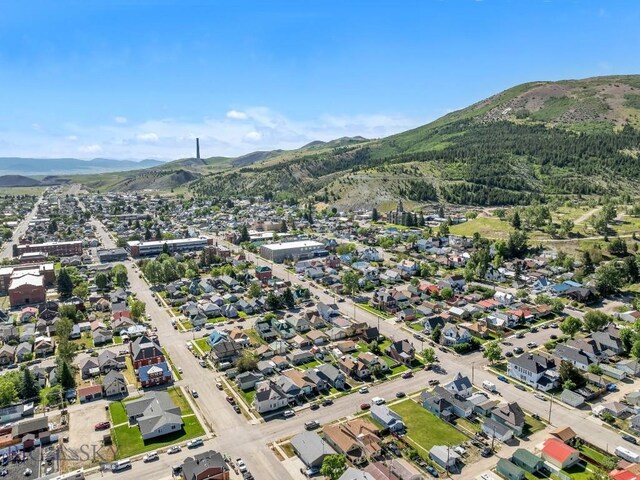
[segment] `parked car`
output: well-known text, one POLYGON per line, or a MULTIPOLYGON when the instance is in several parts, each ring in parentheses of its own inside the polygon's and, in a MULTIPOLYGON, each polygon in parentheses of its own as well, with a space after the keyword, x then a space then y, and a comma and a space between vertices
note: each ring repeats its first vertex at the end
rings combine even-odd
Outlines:
POLYGON ((400 376, 404 379, 412 378, 413 377, 413 373, 410 371, 406 371, 400 376))
POLYGON ((504 376, 502 375, 498 375, 497 378, 500 381, 506 383, 508 383, 508 379, 504 376))
POLYGON ((489 447, 485 447, 480 451, 480 455, 485 458, 489 457, 492 455, 492 451, 489 447))
POLYGON ((370 409, 371 405, 367 403, 363 403, 360 405, 360 409, 362 410, 366 410, 370 409))
POLYGON ((178 453, 181 451, 181 447, 177 445, 173 445, 175 446, 171 446, 167 451, 168 454, 173 454, 178 453))
POLYGON ((609 392, 614 392, 618 391, 618 388, 616 384, 614 383, 609 383, 608 385, 607 383, 606 390, 609 392))
POLYGON ((527 345, 528 348, 532 349, 537 347, 537 343, 535 342, 528 342, 527 345))
POLYGON ((554 328, 558 328, 558 324, 554 322, 555 323, 551 323, 550 326, 550 327, 556 329, 554 328))
POLYGON ((358 390, 359 393, 364 394, 368 393, 369 392, 368 387, 364 386, 362 387, 358 390))
POLYGON ((547 399, 543 394, 537 393, 533 395, 535 396, 534 397, 538 399, 543 401, 547 401, 547 399))
POLYGON ((148 453, 143 456, 143 462, 145 462, 145 463, 154 461, 159 460, 159 456, 157 452, 153 451, 148 453))
POLYGON ((239 414, 241 413, 241 411, 240 407, 236 404, 237 405, 233 405, 233 408, 236 413, 239 414))
POLYGON ((192 397, 194 398, 198 398, 199 396, 197 391, 193 389, 192 388, 191 393, 192 397))
POLYGON ((513 352, 509 351, 505 352, 505 357, 509 358, 513 357, 513 352))
POLYGON ((97 431, 109 429, 110 425, 110 422, 106 421, 102 422, 100 422, 96 424, 95 423, 94 429, 97 431))
POLYGON ((535 327, 531 327, 530 331, 533 333, 534 333, 538 332, 538 328, 534 326, 535 327))
POLYGON ((326 399, 322 402, 322 406, 328 406, 333 405, 333 400, 329 399, 326 399))
POLYGON ((293 410, 289 409, 290 410, 285 410, 283 413, 284 418, 289 418, 295 415, 295 412, 293 410))
POLYGON ((518 383, 514 383, 514 387, 522 391, 526 391, 526 388, 522 385, 518 383))
POLYGON ((439 478, 439 474, 435 468, 433 466, 429 465, 425 468, 428 473, 435 478, 439 478))
POLYGON ((216 388, 219 390, 223 390, 223 386, 222 383, 218 382, 216 384, 216 388))
POLYGON ((623 434, 622 436, 623 440, 633 444, 637 444, 637 440, 634 436, 626 434, 623 434))
POLYGON ((311 467, 306 470, 305 469, 305 474, 310 477, 316 475, 320 472, 320 468, 316 466, 312 467, 311 467))
POLYGON ((525 337, 525 333, 521 331, 516 334, 516 338, 520 339, 525 337))
POLYGON ((395 396, 397 397, 395 398, 402 398, 406 396, 406 393, 402 391, 398 391, 400 392, 396 392, 395 396))
POLYGON ((430 386, 434 386, 439 384, 441 382, 437 379, 432 379, 428 381, 428 383, 430 386))
POLYGON ((524 349, 523 348, 518 346, 519 347, 515 347, 513 351, 516 355, 522 354, 524 351, 524 349))
POLYGON ((321 425, 320 424, 317 420, 315 420, 311 421, 305 422, 304 426, 306 430, 312 430, 317 428, 321 425))
POLYGON ((550 337, 550 339, 554 340, 558 339, 558 336, 555 334, 551 334, 550 337))
POLYGON ((312 403, 310 406, 310 410, 318 410, 320 407, 321 406, 317 403, 312 403))
POLYGON ((229 396, 227 396, 226 399, 226 401, 232 405, 235 404, 235 399, 233 397, 229 396))
POLYGON ((190 449, 199 447, 203 445, 204 443, 202 439, 197 439, 187 442, 186 446, 190 449))

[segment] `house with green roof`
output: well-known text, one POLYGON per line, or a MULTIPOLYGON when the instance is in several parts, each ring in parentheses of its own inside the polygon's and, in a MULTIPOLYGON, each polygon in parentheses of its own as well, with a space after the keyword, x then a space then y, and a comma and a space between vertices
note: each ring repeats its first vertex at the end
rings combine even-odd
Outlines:
POLYGON ((527 450, 522 448, 518 448, 514 453, 511 459, 512 463, 530 473, 534 474, 541 470, 544 466, 544 462, 541 458, 527 450))
POLYGON ((497 464, 497 473, 507 480, 523 480, 525 477, 525 471, 507 459, 501 458, 497 464))

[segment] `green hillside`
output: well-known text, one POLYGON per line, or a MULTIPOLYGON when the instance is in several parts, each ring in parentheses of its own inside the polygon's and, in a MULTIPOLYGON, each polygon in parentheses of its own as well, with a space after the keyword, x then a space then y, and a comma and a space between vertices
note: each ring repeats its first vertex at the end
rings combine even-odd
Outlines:
MULTIPOLYGON (((189 181, 188 189, 195 195, 226 197, 260 195, 300 199, 308 196, 346 208, 354 208, 389 202, 401 197, 413 201, 437 201, 450 203, 483 205, 526 204, 535 199, 607 193, 626 190, 635 194, 640 178, 640 75, 629 75, 549 82, 531 82, 514 87, 421 127, 382 139, 368 140, 359 137, 340 139, 330 142, 314 142, 294 151, 255 152, 237 159, 220 159, 200 165, 187 160, 176 161, 147 171, 163 172, 177 182, 184 179, 189 181), (191 173, 178 178, 175 168, 191 173)), ((136 182, 121 179, 109 188, 137 187, 144 183, 144 175, 133 172, 136 182)), ((160 183, 152 176, 151 182, 160 187, 160 183)))

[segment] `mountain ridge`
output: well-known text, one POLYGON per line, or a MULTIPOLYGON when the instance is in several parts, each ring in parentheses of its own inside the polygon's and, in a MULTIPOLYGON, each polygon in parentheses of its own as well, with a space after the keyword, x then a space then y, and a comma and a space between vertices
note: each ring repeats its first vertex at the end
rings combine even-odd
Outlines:
POLYGON ((53 174, 60 175, 66 175, 80 173, 98 173, 105 172, 124 171, 143 168, 148 168, 160 166, 165 163, 157 160, 147 159, 138 161, 130 160, 120 160, 101 158, 96 158, 89 160, 82 160, 75 158, 68 158, 64 157, 56 158, 5 157, 0 157, 0 175, 49 175, 53 174))
POLYGON ((307 198, 349 209, 367 207, 402 198, 409 200, 486 205, 519 204, 545 200, 550 197, 601 194, 612 189, 630 190, 639 186, 640 166, 636 160, 640 149, 640 75, 619 75, 573 80, 527 82, 502 91, 462 109, 447 114, 428 124, 384 138, 367 140, 360 137, 347 137, 328 142, 313 141, 296 150, 255 152, 233 159, 224 158, 194 166, 171 162, 150 170, 171 175, 178 169, 186 169, 197 176, 187 186, 193 194, 220 197, 263 195, 298 201, 307 198))

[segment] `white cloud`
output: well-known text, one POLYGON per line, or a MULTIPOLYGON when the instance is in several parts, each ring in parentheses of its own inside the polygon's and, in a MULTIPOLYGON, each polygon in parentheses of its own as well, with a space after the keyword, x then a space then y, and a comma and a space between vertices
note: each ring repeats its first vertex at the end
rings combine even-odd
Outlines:
POLYGON ((248 141, 251 142, 256 142, 262 139, 262 135, 261 133, 254 130, 249 132, 245 134, 243 138, 248 141))
POLYGON ((143 142, 156 142, 160 139, 156 133, 149 132, 151 133, 143 133, 136 135, 136 139, 143 142))
POLYGON ((62 132, 51 132, 46 129, 36 132, 31 128, 20 130, 0 131, 0 156, 63 157, 77 155, 87 158, 97 153, 108 158, 154 158, 170 160, 195 155, 195 137, 200 138, 201 156, 237 156, 257 150, 294 149, 315 140, 327 141, 342 137, 359 135, 368 138, 379 138, 406 130, 425 123, 427 119, 410 118, 399 114, 379 113, 350 115, 334 113, 302 120, 292 119, 281 113, 262 106, 243 109, 240 113, 243 121, 229 121, 235 114, 226 111, 215 117, 186 120, 174 117, 157 118, 138 123, 129 122, 125 124, 112 122, 101 124, 83 124, 76 121, 62 124, 62 132), (91 144, 70 145, 70 141, 80 143, 80 139, 91 139, 91 144))
POLYGON ((94 144, 92 145, 85 145, 78 147, 78 151, 82 153, 86 153, 93 154, 98 153, 103 151, 102 147, 100 145, 94 144))
POLYGON ((230 119, 239 120, 244 120, 248 118, 247 114, 244 112, 239 111, 235 110, 231 110, 226 113, 226 117, 230 119))
POLYGON ((126 117, 122 116, 117 116, 113 119, 115 123, 120 124, 124 124, 128 123, 128 119, 126 117))

